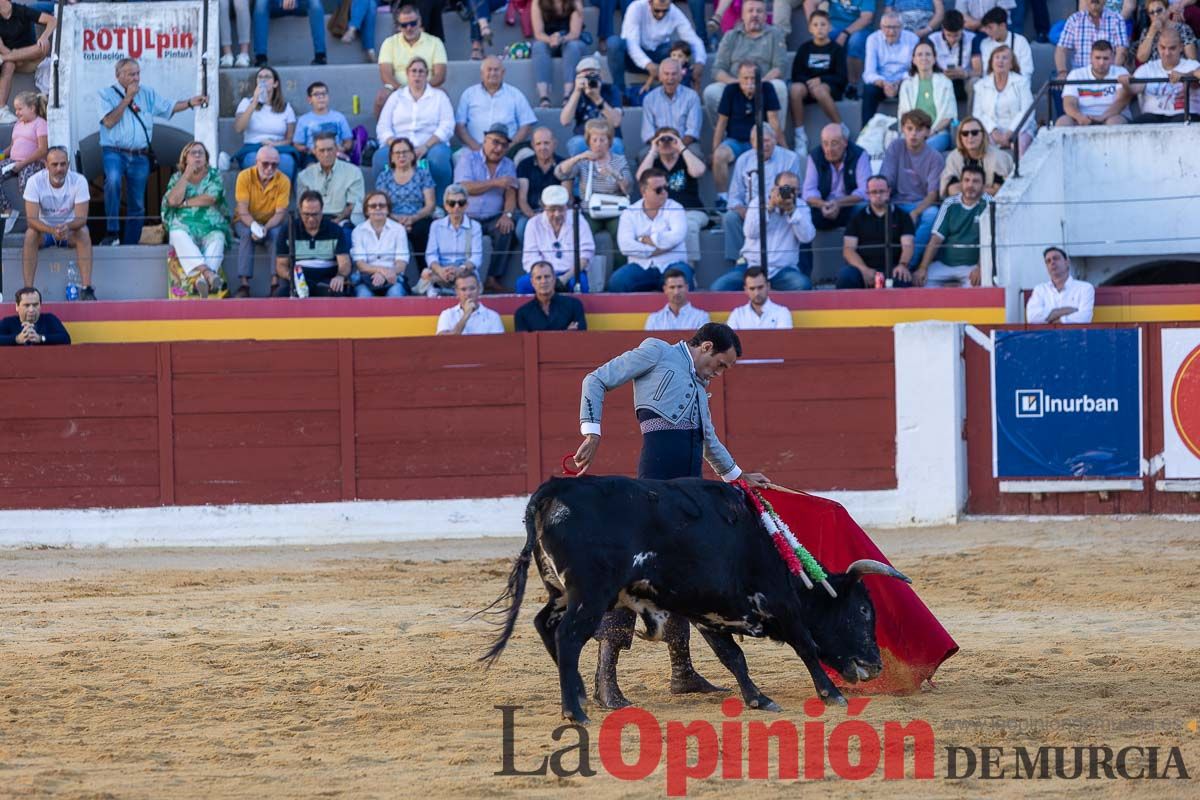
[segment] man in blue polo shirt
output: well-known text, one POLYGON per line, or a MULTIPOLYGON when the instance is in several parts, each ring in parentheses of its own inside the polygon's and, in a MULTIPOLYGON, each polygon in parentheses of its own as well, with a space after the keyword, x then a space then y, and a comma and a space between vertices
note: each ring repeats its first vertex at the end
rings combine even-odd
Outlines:
POLYGON ((181 111, 203 106, 208 97, 200 95, 174 102, 164 98, 151 88, 140 84, 140 65, 136 59, 124 58, 117 62, 115 72, 117 83, 101 89, 99 95, 102 114, 99 131, 105 177, 104 196, 107 234, 101 245, 138 244, 144 223, 146 187, 150 170, 154 117, 167 119, 181 111), (126 221, 122 234, 119 222, 122 183, 125 187, 126 221))

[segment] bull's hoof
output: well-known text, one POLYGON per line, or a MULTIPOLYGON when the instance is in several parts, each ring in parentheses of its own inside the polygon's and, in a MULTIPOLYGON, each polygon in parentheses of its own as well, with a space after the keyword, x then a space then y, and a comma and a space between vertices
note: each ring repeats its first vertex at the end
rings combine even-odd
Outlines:
POLYGON ((582 710, 577 711, 573 711, 569 709, 563 709, 562 716, 566 720, 574 724, 585 726, 589 724, 590 720, 582 710))
POLYGON ((783 711, 780 706, 768 697, 764 695, 761 695, 756 698, 751 699, 747 705, 752 708, 758 710, 777 713, 783 711))
POLYGON ((618 687, 598 687, 593 697, 594 701, 601 707, 610 710, 614 710, 634 705, 623 694, 618 687))
POLYGON ((844 696, 836 690, 822 698, 823 701, 826 706, 847 706, 848 702, 844 696))
POLYGON ((716 686, 709 682, 704 677, 693 671, 689 674, 681 676, 673 676, 670 683, 671 694, 706 693, 726 693, 730 691, 728 688, 716 686))

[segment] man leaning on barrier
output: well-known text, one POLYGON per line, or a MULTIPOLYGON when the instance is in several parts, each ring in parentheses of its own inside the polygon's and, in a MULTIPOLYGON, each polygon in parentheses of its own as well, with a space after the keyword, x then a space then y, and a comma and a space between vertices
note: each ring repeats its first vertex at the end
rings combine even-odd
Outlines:
MULTIPOLYGON (((1107 84, 1068 85, 1062 88, 1064 113, 1055 124, 1059 127, 1099 125, 1116 125, 1129 123, 1128 99, 1120 96, 1121 87, 1116 82, 1107 84)), ((1068 81, 1102 80, 1116 81, 1130 73, 1124 67, 1113 64, 1114 50, 1111 43, 1103 39, 1093 42, 1090 66, 1072 70, 1067 77, 1068 81)))
POLYGON ((1190 110, 1194 115, 1200 107, 1200 84, 1182 82, 1183 77, 1200 78, 1200 62, 1182 58, 1182 41, 1178 32, 1172 29, 1163 32, 1159 37, 1158 48, 1159 58, 1144 64, 1135 71, 1133 79, 1166 79, 1166 82, 1133 84, 1127 74, 1118 78, 1122 88, 1118 102, 1130 103, 1134 96, 1140 96, 1141 113, 1133 120, 1135 124, 1157 124, 1183 121, 1190 110))

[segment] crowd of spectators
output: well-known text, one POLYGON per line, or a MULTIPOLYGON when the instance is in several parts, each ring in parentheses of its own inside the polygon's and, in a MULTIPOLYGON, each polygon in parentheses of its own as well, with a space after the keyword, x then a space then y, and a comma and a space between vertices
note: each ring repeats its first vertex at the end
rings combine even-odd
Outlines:
MULTIPOLYGON (((690 305, 703 228, 721 225, 726 269, 710 289, 747 292, 746 326, 778 326, 768 291, 812 288, 813 240, 819 230, 843 233, 838 288, 979 284, 977 221, 1034 138, 1032 46, 1022 30, 1026 4, 1018 0, 962 0, 947 10, 941 0, 897 0, 887 8, 873 0, 719 0, 707 20, 703 3, 644 0, 618 3, 600 0, 600 29, 587 31, 582 0, 532 0, 528 18, 536 97, 505 83, 505 63, 491 49, 492 14, 505 8, 504 0, 463 0, 481 80, 452 98, 445 90, 449 61, 439 3, 397 4, 394 31, 375 52, 376 0, 352 0, 340 40, 361 40, 365 59, 378 64, 373 157, 359 165, 363 147, 332 97, 350 89, 315 79, 307 88, 308 113, 296 116, 266 47, 271 17, 297 15, 310 21, 315 66, 327 63, 325 13, 319 0, 221 0, 220 67, 257 67, 250 92, 237 102, 233 126, 243 141, 230 160, 238 171, 232 198, 227 199, 220 165, 200 141, 185 145, 161 202, 163 225, 175 256, 168 275, 173 296, 224 294, 223 256, 237 242, 235 296, 249 297, 257 244, 273 258, 270 295, 457 296, 457 313, 444 314, 438 332, 476 332, 494 325, 478 295, 505 291, 510 264, 522 265, 516 291, 536 295, 522 324, 533 330, 561 319, 582 330, 587 322, 562 293, 600 290, 587 276, 607 233, 607 291, 664 291, 668 299, 655 324, 696 328, 699 311, 690 305), (865 127, 880 110, 898 119, 880 164, 850 138, 837 104, 858 101, 865 127), (560 89, 565 142, 538 124, 534 106, 550 108, 560 89), (788 46, 792 11, 803 6, 809 35, 797 50, 788 46), (621 121, 629 105, 642 107, 638 141, 624 141, 621 121), (814 106, 829 121, 812 147, 804 128, 814 106), (711 168, 716 207, 704 208, 699 184, 711 168), (756 110, 763 108, 763 176, 758 176, 756 110), (714 132, 711 144, 701 141, 706 114, 714 132)), ((1035 39, 1054 42, 1055 77, 1094 82, 1062 89, 1058 127, 1177 121, 1200 92, 1180 77, 1200 77, 1195 38, 1200 5, 1080 0, 1077 11, 1053 26, 1043 0, 1032 0, 1035 39)), ((23 262, 26 284, 33 286, 39 248, 75 248, 86 299, 95 299, 86 223, 88 184, 47 140, 44 105, 36 94, 21 94, 7 107, 13 73, 33 68, 48 53, 54 15, 0 0, 0 123, 15 122, 12 146, 0 174, 19 177, 27 221, 23 262)), ((107 245, 134 245, 141 240, 154 122, 209 102, 207 97, 168 98, 143 83, 137 60, 118 61, 113 85, 99 89, 107 245)))

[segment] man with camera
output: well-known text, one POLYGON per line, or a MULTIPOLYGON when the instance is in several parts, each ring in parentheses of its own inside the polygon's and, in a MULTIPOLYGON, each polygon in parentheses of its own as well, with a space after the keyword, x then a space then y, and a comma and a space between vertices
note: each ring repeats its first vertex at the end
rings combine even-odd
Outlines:
POLYGON ((805 246, 812 242, 816 232, 809 211, 798 199, 800 180, 795 172, 785 171, 777 175, 768 198, 766 226, 767 264, 762 264, 761 245, 763 235, 759 217, 759 198, 751 199, 744 221, 744 244, 741 252, 742 260, 731 270, 717 279, 710 288, 714 291, 736 291, 742 288, 744 276, 748 267, 765 267, 771 288, 780 291, 811 289, 812 254, 805 246))
POLYGON ((572 127, 573 136, 567 141, 568 156, 576 156, 588 148, 584 133, 584 127, 588 121, 597 118, 606 119, 616 134, 612 149, 614 153, 624 154, 624 146, 620 136, 620 127, 623 116, 620 99, 612 85, 602 83, 600 75, 600 61, 593 55, 580 60, 576 67, 575 82, 571 93, 564 103, 560 115, 560 124, 572 127))

